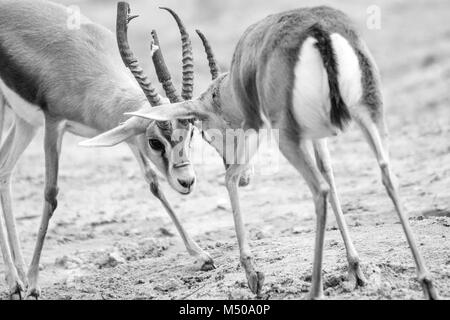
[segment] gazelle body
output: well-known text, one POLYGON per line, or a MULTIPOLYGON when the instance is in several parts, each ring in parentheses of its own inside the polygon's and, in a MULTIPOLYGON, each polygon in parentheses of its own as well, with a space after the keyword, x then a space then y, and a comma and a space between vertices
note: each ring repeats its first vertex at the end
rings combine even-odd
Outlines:
MULTIPOLYGON (((211 71, 215 79, 205 93, 193 100, 175 104, 170 107, 158 107, 135 112, 130 115, 161 121, 196 118, 202 121, 202 130, 220 130, 224 138, 228 129, 274 129, 279 131, 279 146, 282 153, 303 176, 312 192, 316 210, 317 223, 311 294, 311 298, 320 298, 322 294, 322 256, 327 210, 327 199, 331 202, 347 251, 349 266, 349 279, 355 286, 364 285, 366 281, 360 267, 359 258, 349 235, 337 194, 326 139, 341 132, 350 119, 354 119, 361 128, 376 157, 381 170, 383 182, 399 216, 418 269, 418 276, 426 296, 434 300, 438 296, 416 245, 406 216, 401 206, 396 185, 390 167, 387 148, 387 135, 378 70, 366 46, 345 14, 327 7, 316 7, 290 11, 270 16, 248 28, 240 40, 234 54, 230 72, 216 77, 214 67, 211 71)), ((249 136, 245 140, 227 139, 225 143, 237 151, 228 159, 221 141, 217 138, 211 141, 228 165, 226 176, 226 185, 230 196, 240 251, 241 262, 246 272, 250 289, 255 293, 260 294, 264 279, 263 273, 257 271, 247 241, 238 198, 238 180, 245 167, 241 162, 244 157, 246 140, 253 139, 249 136)), ((210 64, 215 65, 208 43, 205 44, 210 64)))
MULTIPOLYGON (((0 89, 3 103, 9 105, 15 114, 14 122, 0 150, 0 195, 3 215, 0 219, 0 244, 6 268, 6 276, 11 296, 17 299, 28 284, 27 296, 38 298, 40 291, 37 284, 39 261, 49 221, 56 207, 58 166, 62 137, 65 131, 89 138, 112 128, 114 137, 111 143, 127 142, 138 162, 153 194, 160 200, 174 222, 182 237, 188 251, 201 262, 203 269, 213 268, 212 259, 186 233, 160 189, 156 173, 150 166, 151 161, 167 179, 173 188, 184 195, 190 193, 195 181, 195 174, 188 158, 188 150, 193 127, 189 122, 173 121, 164 124, 137 118, 127 121, 124 113, 151 106, 145 95, 153 96, 151 102, 158 103, 167 101, 158 95, 146 78, 139 79, 146 82, 146 94, 141 89, 123 63, 113 33, 83 17, 79 28, 71 29, 67 27, 68 11, 64 6, 41 0, 19 1, 0 0, 0 89), (46 171, 43 214, 33 258, 27 276, 15 226, 10 193, 11 173, 18 159, 30 142, 41 125, 45 125, 45 163, 46 171), (178 144, 179 136, 173 139, 171 132, 181 128, 183 143, 178 144), (162 144, 151 147, 148 140, 160 139, 162 144)), ((120 21, 124 26, 127 17, 121 12, 124 21, 120 21)))

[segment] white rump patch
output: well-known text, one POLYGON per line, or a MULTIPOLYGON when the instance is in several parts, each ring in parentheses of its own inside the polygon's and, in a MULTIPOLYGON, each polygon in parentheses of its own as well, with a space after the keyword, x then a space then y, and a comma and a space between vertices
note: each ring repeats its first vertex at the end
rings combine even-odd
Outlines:
POLYGON ((350 110, 359 103, 363 93, 362 82, 362 74, 358 58, 354 50, 346 39, 339 34, 335 33, 330 35, 334 51, 337 58, 338 70, 338 79, 341 95, 344 101, 350 110))
MULTIPOLYGON (((293 91, 293 109, 294 115, 300 127, 301 132, 304 138, 313 139, 320 139, 338 134, 340 130, 331 123, 330 114, 331 105, 329 95, 328 75, 324 67, 323 61, 319 51, 315 46, 317 40, 313 37, 308 37, 304 42, 299 54, 299 58, 294 70, 295 80, 293 91)), ((342 98, 350 109, 358 103, 362 95, 361 72, 356 54, 346 39, 336 33, 331 35, 332 44, 337 58, 338 70, 339 75, 338 80, 342 98)))
POLYGON ((295 82, 293 92, 293 111, 300 128, 301 132, 305 138, 310 138, 312 139, 321 138, 335 134, 336 129, 331 125, 330 118, 330 105, 328 79, 326 71, 324 68, 323 62, 319 52, 315 46, 317 40, 312 37, 308 37, 304 42, 300 51, 299 58, 295 68, 295 82))

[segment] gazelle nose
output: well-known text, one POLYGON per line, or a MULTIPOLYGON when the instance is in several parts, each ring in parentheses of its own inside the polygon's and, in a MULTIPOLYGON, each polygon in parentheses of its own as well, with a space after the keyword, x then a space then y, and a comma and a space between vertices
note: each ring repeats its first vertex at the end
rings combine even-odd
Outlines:
POLYGON ((190 188, 194 183, 195 182, 195 178, 194 178, 187 180, 183 180, 177 179, 180 185, 185 188, 187 189, 191 189, 190 188))

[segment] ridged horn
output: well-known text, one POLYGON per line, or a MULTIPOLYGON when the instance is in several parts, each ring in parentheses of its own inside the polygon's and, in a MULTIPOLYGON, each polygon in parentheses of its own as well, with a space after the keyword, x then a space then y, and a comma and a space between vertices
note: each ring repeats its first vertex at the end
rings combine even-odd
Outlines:
POLYGON ((136 15, 130 15, 130 7, 128 3, 124 2, 119 2, 117 8, 116 35, 119 49, 123 62, 130 70, 136 79, 151 105, 156 106, 162 103, 161 97, 156 90, 140 66, 129 45, 127 32, 128 30, 128 23, 133 19, 137 17, 136 15))
POLYGON ((164 59, 158 37, 156 31, 152 29, 151 35, 152 33, 152 46, 154 45, 159 48, 153 53, 152 58, 156 73, 159 81, 162 85, 167 97, 171 103, 180 102, 184 100, 179 96, 172 82, 171 76, 167 66, 164 59))
POLYGON ((192 43, 189 35, 183 23, 180 18, 172 9, 165 7, 160 7, 160 9, 168 11, 172 15, 176 22, 178 26, 181 35, 182 47, 182 91, 181 95, 184 100, 188 100, 192 99, 194 87, 194 71, 193 56, 192 43))
POLYGON ((216 79, 219 75, 220 73, 220 69, 214 55, 213 51, 209 42, 205 36, 200 30, 196 30, 196 31, 200 38, 203 44, 206 53, 211 75, 212 76, 212 80, 216 79))

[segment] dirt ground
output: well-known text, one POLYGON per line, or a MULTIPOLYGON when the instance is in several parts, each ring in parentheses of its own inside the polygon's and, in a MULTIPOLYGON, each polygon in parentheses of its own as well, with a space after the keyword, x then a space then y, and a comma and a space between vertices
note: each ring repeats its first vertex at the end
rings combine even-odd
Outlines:
MULTIPOLYGON (((181 196, 164 185, 166 193, 186 229, 215 260, 217 270, 202 272, 184 249, 182 242, 164 209, 149 191, 129 150, 124 146, 101 150, 82 149, 76 145, 81 139, 67 135, 64 141, 59 183, 60 188, 59 205, 51 222, 41 262, 40 282, 44 299, 255 299, 247 287, 243 270, 239 265, 239 256, 230 207, 224 183, 224 170, 220 158, 211 152, 206 155, 202 164, 197 164, 198 186, 191 196, 181 196)), ((344 9, 357 21, 381 69, 391 138, 391 154, 393 169, 400 181, 400 192, 419 246, 442 297, 450 298, 450 50, 449 1, 379 1, 382 15, 382 30, 365 30, 366 9, 368 5, 355 0, 339 5, 332 1, 323 2, 344 9)), ((365 287, 350 291, 346 282, 347 268, 345 249, 331 209, 329 213, 324 254, 324 290, 327 299, 421 299, 423 295, 416 279, 413 260, 393 207, 383 188, 375 160, 357 127, 352 126, 347 133, 329 142, 332 154, 337 184, 347 222, 369 284, 365 287)), ((250 185, 241 189, 241 201, 251 245, 258 267, 266 276, 262 299, 306 299, 310 288, 315 219, 311 196, 303 180, 279 154, 279 168, 271 175, 261 173, 261 161, 250 185)), ((43 198, 44 165, 41 132, 18 163, 13 184, 14 207, 25 257, 30 262, 37 231, 43 198)), ((219 58, 229 61, 233 47, 244 27, 269 13, 298 6, 294 1, 278 1, 240 19, 235 30, 223 30, 222 38, 214 36, 219 45, 219 58)), ((82 13, 107 25, 113 25, 115 5, 108 1, 80 1, 82 13), (107 8, 97 15, 96 10, 102 4, 107 8)), ((224 29, 239 3, 231 0, 231 8, 220 12, 223 19, 216 22, 202 16, 198 19, 204 31, 224 29)), ((207 75, 202 53, 197 53, 197 65, 201 65, 198 92, 206 87, 207 75)), ((171 31, 174 41, 164 52, 176 51, 170 59, 179 60, 177 33, 171 31)), ((180 5, 180 13, 185 11, 187 25, 195 26, 193 10, 180 5)), ((0 298, 7 298, 7 286, 0 280, 0 298)), ((202 145, 201 138, 196 136, 196 150, 202 145)), ((161 2, 178 9, 175 1, 161 2)), ((261 160, 268 156, 268 149, 262 149, 261 160)), ((146 11, 156 11, 156 4, 151 4, 146 11)), ((0 263, 0 276, 4 271, 4 265, 0 263)))

